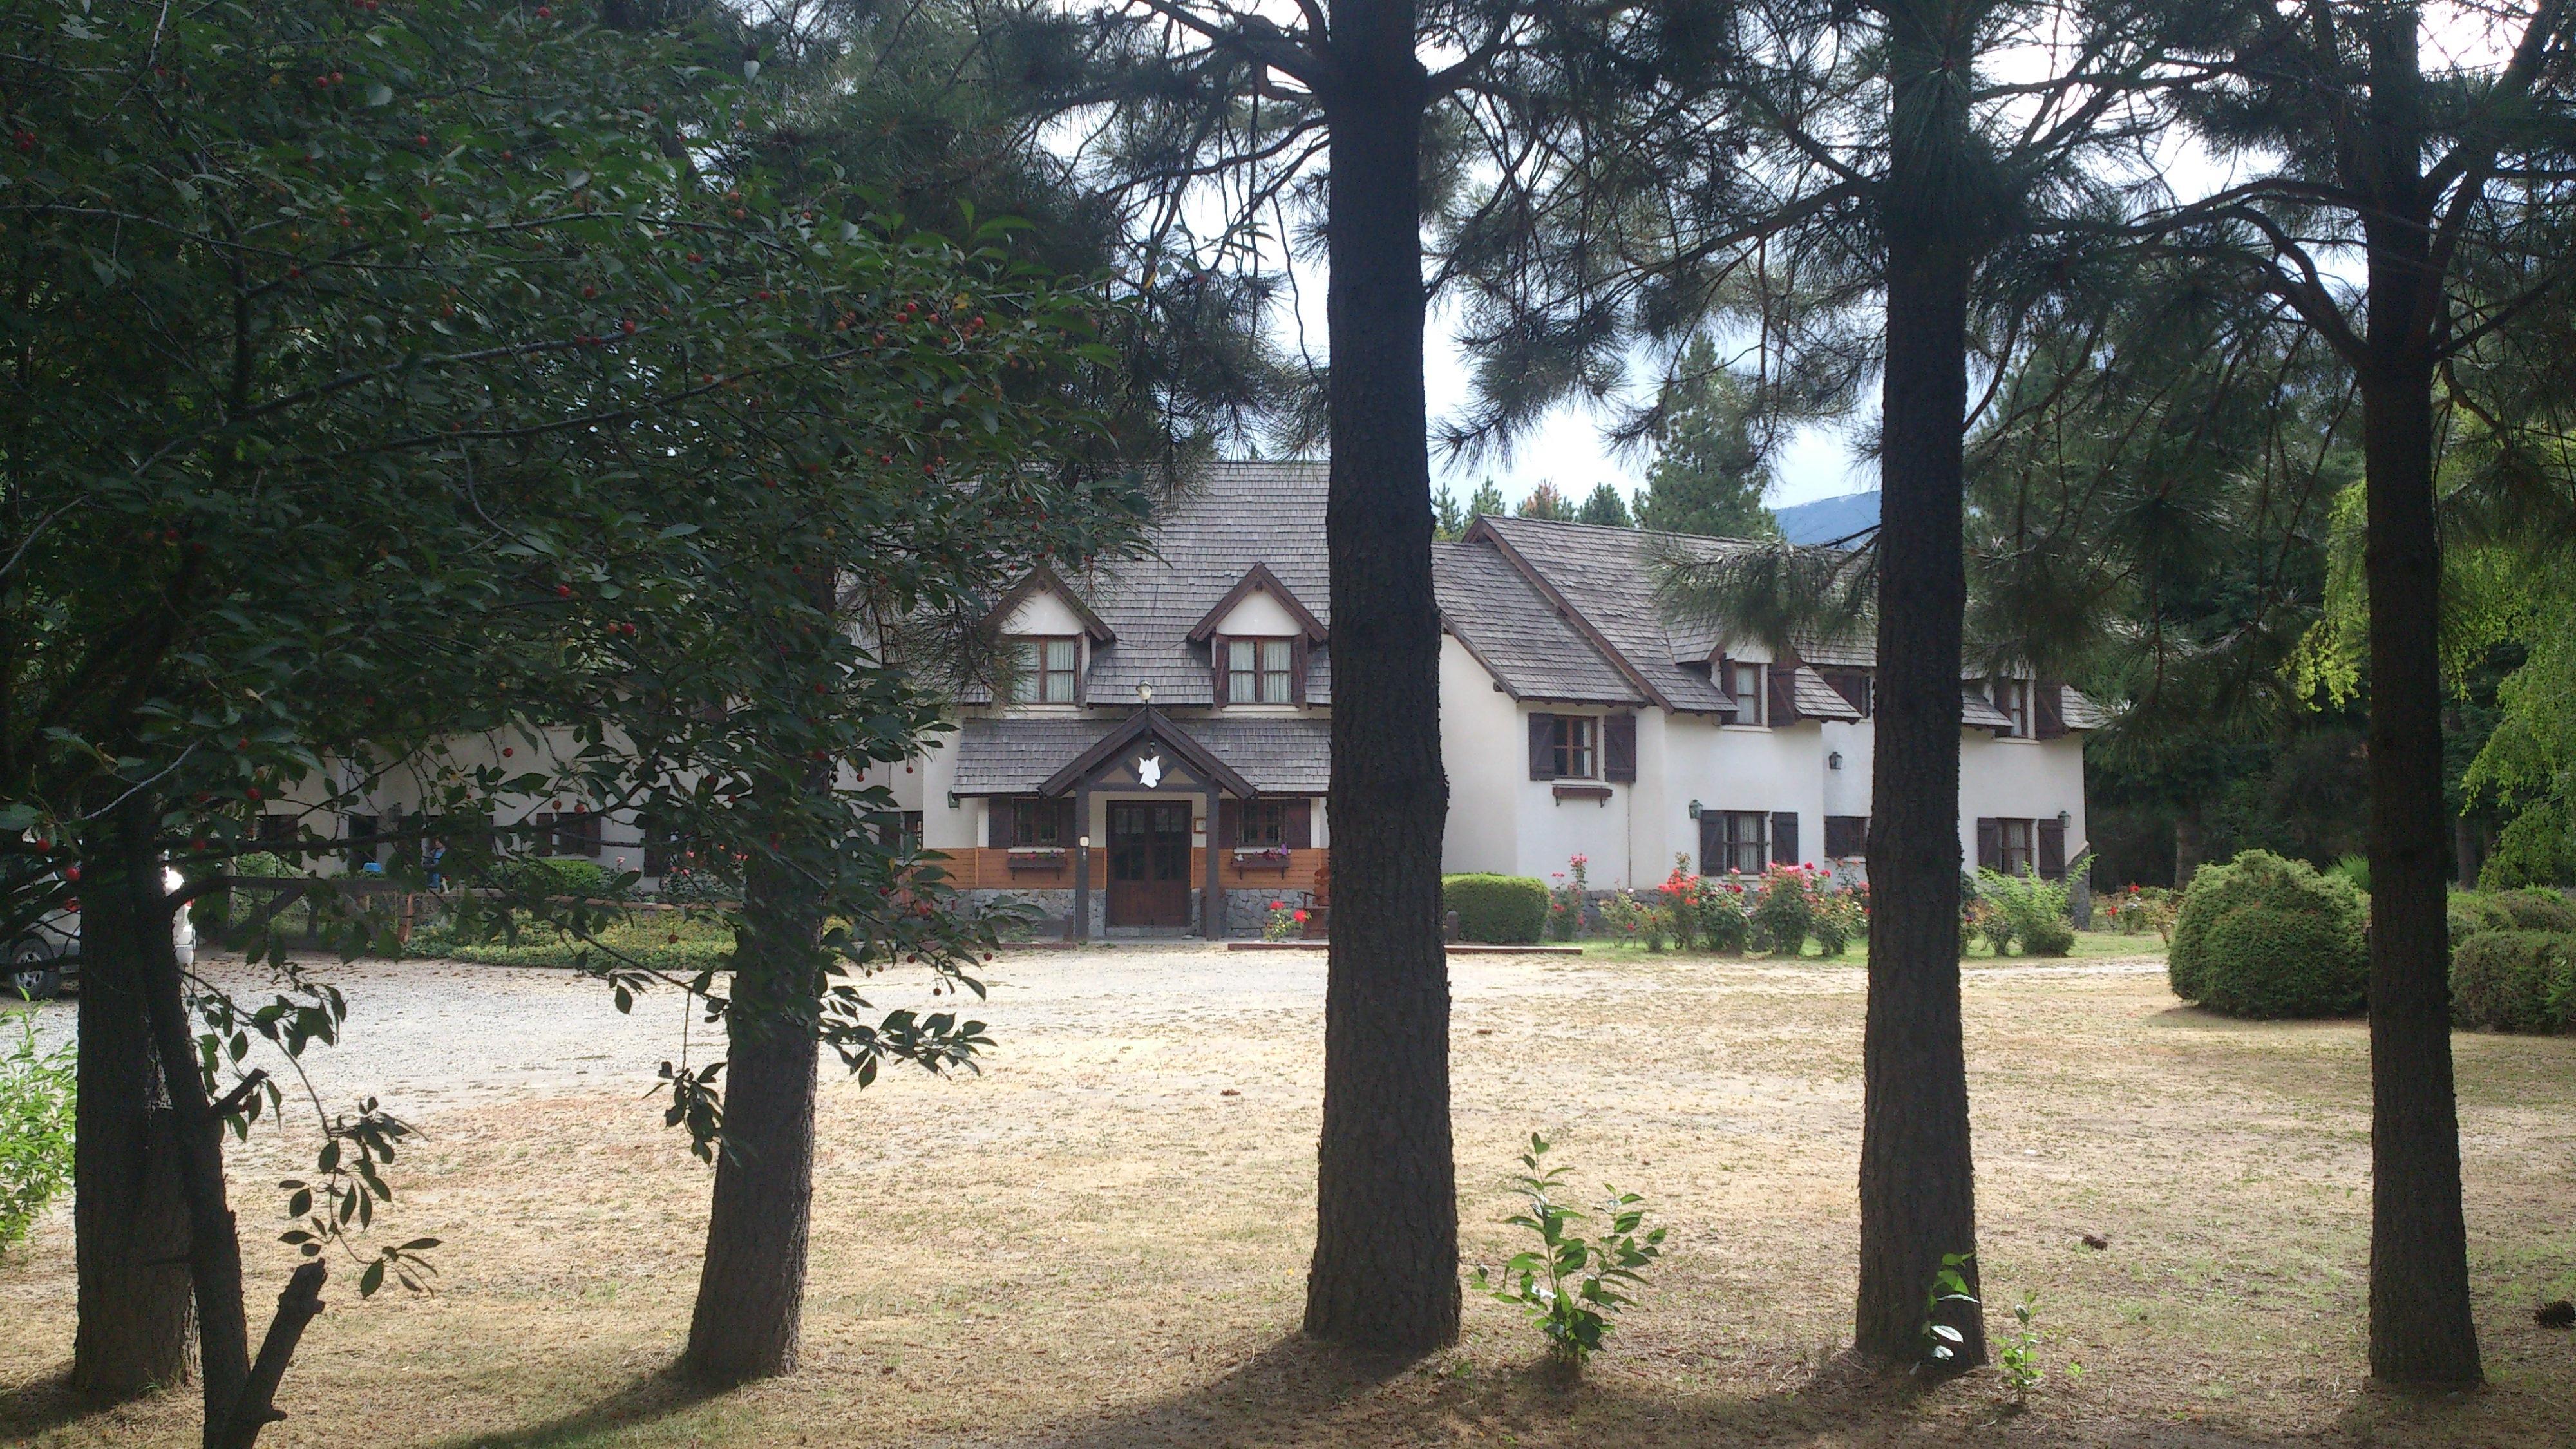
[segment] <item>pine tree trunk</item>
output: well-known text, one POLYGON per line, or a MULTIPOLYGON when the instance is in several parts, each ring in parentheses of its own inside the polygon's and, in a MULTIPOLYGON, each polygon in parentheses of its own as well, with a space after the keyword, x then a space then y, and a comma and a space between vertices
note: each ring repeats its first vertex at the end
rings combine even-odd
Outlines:
POLYGON ((121 1398, 188 1380, 193 1323, 187 1266, 187 1216, 179 1185, 177 1132, 152 1043, 139 940, 156 929, 167 942, 168 924, 136 917, 141 904, 121 884, 112 834, 83 853, 92 861, 83 905, 79 999, 74 1212, 78 1297, 73 1386, 95 1398, 121 1398))
POLYGON ((723 1080, 724 1116, 704 1262, 682 1368, 700 1382, 722 1385, 796 1371, 808 1245, 817 1092, 816 975, 820 920, 801 884, 785 866, 757 857, 750 868, 727 1022, 729 1045, 723 1080))
POLYGON ((2369 842, 2372 888, 2369 1001, 2373 1089, 2373 1211, 2369 1339, 2373 1374, 2386 1382, 2414 1385, 2469 1384, 2482 1377, 2468 1284, 2450 1018, 2438 620, 2440 551, 2435 505, 2433 396, 2442 285, 2430 253, 2431 209, 2421 170, 2427 126, 2414 7, 2401 5, 2376 13, 2369 31, 2371 162, 2377 202, 2364 213, 2368 295, 2361 381, 2367 502, 2366 576, 2370 623, 2369 842))
POLYGON ((1425 79, 1414 52, 1415 9, 1403 0, 1334 0, 1331 22, 1338 76, 1326 99, 1331 127, 1328 209, 1331 469, 1328 515, 1334 692, 1330 797, 1334 900, 1330 940, 1317 1233, 1304 1320, 1309 1335, 1355 1346, 1417 1353, 1455 1341, 1460 1311, 1448 1064, 1449 996, 1440 926, 1439 868, 1448 791, 1439 753, 1436 620, 1431 584, 1418 162, 1425 79))
MULTIPOLYGON (((1929 3, 1917 14, 1891 16, 1895 73, 1890 174, 1883 204, 1887 252, 1887 321, 1877 637, 1878 702, 1868 862, 1872 899, 1864 1053, 1865 1112, 1859 1188, 1861 1244, 1854 1347, 1884 1362, 1919 1359, 1928 1292, 1944 1256, 1975 1250, 1974 1188, 1959 997, 1959 819, 1960 669, 1965 591, 1962 533, 1967 296, 1974 258, 1958 195, 1967 146, 1963 103, 1945 65, 1958 34, 1942 24, 1948 7, 1929 3)), ((1953 1305, 1940 1316, 1964 1335, 1952 1365, 1969 1367, 1985 1360, 1981 1316, 1973 1306, 1953 1305)), ((1962 1268, 1975 1292, 1973 1257, 1962 1268)))

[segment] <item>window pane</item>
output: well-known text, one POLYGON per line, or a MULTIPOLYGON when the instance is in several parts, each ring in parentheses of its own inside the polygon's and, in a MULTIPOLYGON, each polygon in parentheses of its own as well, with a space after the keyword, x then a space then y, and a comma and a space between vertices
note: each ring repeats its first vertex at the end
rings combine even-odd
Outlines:
POLYGON ((1258 681, 1255 641, 1247 639, 1227 640, 1227 702, 1254 702, 1258 696, 1258 681))
POLYGON ((1259 641, 1260 683, 1260 701, 1267 703, 1287 703, 1290 697, 1291 669, 1291 645, 1287 639, 1264 639, 1259 641))
POLYGON ((1052 703, 1069 703, 1073 701, 1076 663, 1076 642, 1070 639, 1049 639, 1041 642, 1040 651, 1043 663, 1042 700, 1052 703))
POLYGON ((1012 653, 1013 678, 1011 695, 1015 702, 1031 702, 1041 698, 1043 682, 1039 649, 1036 641, 1021 641, 1014 646, 1012 653))

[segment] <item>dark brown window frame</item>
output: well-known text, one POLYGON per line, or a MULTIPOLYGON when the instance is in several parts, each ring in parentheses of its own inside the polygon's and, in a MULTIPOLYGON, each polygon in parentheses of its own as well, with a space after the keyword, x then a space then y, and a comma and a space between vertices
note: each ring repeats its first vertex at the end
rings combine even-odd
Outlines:
POLYGON ((1081 644, 1079 635, 1013 635, 1010 641, 1023 655, 1018 664, 1011 704, 1078 704, 1081 661, 1081 644), (1048 645, 1065 644, 1068 663, 1061 669, 1051 667, 1047 661, 1048 645), (1051 684, 1059 678, 1064 683, 1061 698, 1051 692, 1051 684))
POLYGON ((1299 635, 1217 635, 1211 640, 1219 683, 1215 701, 1218 707, 1254 705, 1289 705, 1303 702, 1303 662, 1299 635), (1233 654, 1238 645, 1246 650, 1249 667, 1238 668, 1233 654))
POLYGON ((1716 842, 1726 858, 1717 864, 1703 859, 1703 871, 1710 873, 1760 875, 1770 866, 1771 814, 1765 811, 1715 811, 1720 821, 1716 842), (1749 838, 1740 833, 1749 822, 1752 833, 1749 838), (1740 863, 1747 860, 1752 862, 1749 866, 1740 863))
POLYGON ((1597 778, 1599 771, 1600 735, 1598 717, 1589 715, 1556 715, 1553 720, 1551 749, 1554 779, 1587 780, 1597 778))

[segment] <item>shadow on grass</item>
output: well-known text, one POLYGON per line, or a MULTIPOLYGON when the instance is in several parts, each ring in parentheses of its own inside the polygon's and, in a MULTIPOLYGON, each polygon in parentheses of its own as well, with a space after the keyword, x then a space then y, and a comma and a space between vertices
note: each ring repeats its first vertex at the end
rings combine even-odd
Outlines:
POLYGON ((32 1379, 0 1387, 0 1432, 14 1439, 65 1426, 133 1401, 86 1396, 71 1386, 72 1363, 65 1361, 57 1370, 32 1379))
POLYGON ((1295 1336, 1279 1340, 1210 1383, 1150 1401, 1106 1409, 1091 1419, 997 1440, 1020 1449, 1133 1449, 1182 1443, 1236 1449, 1275 1449, 1286 1445, 1456 1443, 1587 1446, 1630 1443, 1731 1444, 1840 1431, 1899 1428, 1922 1389, 1920 1381, 1878 1372, 1845 1356, 1765 1393, 1728 1397, 1649 1392, 1611 1370, 1576 1380, 1542 1361, 1510 1372, 1473 1371, 1463 1359, 1441 1354, 1419 1360, 1354 1355, 1295 1336))
POLYGON ((684 1376, 673 1365, 632 1379, 602 1398, 552 1418, 513 1429, 493 1431, 470 1431, 436 1441, 436 1449, 544 1449, 587 1442, 593 1437, 645 1425, 682 1412, 721 1395, 726 1390, 702 1385, 684 1376))

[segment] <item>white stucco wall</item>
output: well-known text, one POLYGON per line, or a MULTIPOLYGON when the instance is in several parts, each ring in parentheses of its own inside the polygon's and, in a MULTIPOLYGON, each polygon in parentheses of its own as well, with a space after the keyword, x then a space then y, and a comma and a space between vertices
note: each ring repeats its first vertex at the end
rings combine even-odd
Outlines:
POLYGON ((1519 863, 1512 873, 1535 876, 1554 885, 1576 853, 1587 857, 1588 882, 1596 889, 1616 889, 1635 885, 1630 813, 1639 787, 1628 783, 1606 784, 1611 793, 1607 801, 1555 798, 1556 785, 1606 785, 1598 776, 1599 720, 1610 711, 1598 706, 1535 703, 1515 708, 1513 747, 1492 755, 1492 771, 1505 780, 1516 808, 1519 863), (1586 716, 1595 720, 1596 774, 1591 780, 1529 780, 1528 714, 1536 712, 1586 716))
POLYGON ((2065 839, 2069 862, 2084 850, 2088 837, 2083 782, 2083 734, 2071 733, 2049 741, 1997 738, 1989 730, 1962 730, 1960 809, 1960 834, 1963 864, 1973 867, 1975 860, 1975 820, 1988 817, 2052 819, 2062 811, 2071 816, 2065 839))
POLYGON ((1280 601, 1265 589, 1256 589, 1237 602, 1218 623, 1215 632, 1222 635, 1265 636, 1287 636, 1303 633, 1303 627, 1280 601))
POLYGON ((1694 798, 1708 811, 1794 812, 1798 816, 1801 859, 1816 860, 1822 845, 1824 750, 1819 723, 1805 722, 1772 728, 1717 724, 1711 716, 1673 716, 1668 724, 1671 760, 1664 798, 1654 809, 1664 831, 1657 880, 1669 869, 1673 852, 1687 852, 1698 866, 1699 831, 1687 808, 1694 798))
POLYGON ((1021 601, 1001 627, 1000 632, 1006 635, 1082 635, 1086 630, 1079 617, 1060 595, 1051 589, 1042 587, 1033 591, 1021 601))
POLYGON ((1450 797, 1443 844, 1443 873, 1485 872, 1509 874, 1523 873, 1518 851, 1519 811, 1512 781, 1526 775, 1526 738, 1520 710, 1454 636, 1443 633, 1439 663, 1441 751, 1450 797))
POLYGON ((1820 755, 1826 759, 1837 752, 1843 757, 1839 770, 1819 761, 1822 769, 1822 812, 1829 815, 1865 817, 1870 814, 1874 761, 1874 726, 1867 722, 1818 721, 1820 755))

